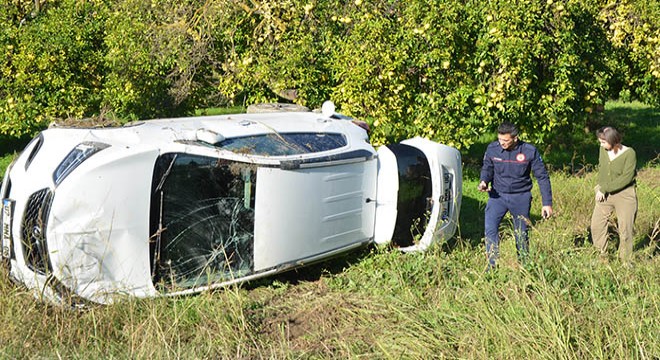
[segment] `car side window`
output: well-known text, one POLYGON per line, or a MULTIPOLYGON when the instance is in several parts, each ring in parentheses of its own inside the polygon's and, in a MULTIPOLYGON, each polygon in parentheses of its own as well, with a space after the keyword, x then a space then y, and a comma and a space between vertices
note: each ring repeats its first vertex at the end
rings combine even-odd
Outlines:
POLYGON ((249 274, 253 269, 254 210, 256 182, 256 166, 249 164, 198 155, 178 153, 161 155, 156 162, 152 184, 151 217, 151 269, 155 284, 165 291, 209 285, 249 274))

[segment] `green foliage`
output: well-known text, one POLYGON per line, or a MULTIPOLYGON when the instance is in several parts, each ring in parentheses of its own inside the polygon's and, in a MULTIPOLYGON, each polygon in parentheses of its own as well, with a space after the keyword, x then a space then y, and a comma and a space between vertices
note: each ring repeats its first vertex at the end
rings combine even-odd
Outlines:
POLYGON ((18 137, 25 134, 31 134, 46 126, 53 118, 80 117, 99 108, 100 100, 99 86, 102 78, 103 68, 102 60, 103 44, 98 40, 104 29, 104 20, 100 2, 63 1, 61 5, 56 6, 49 2, 42 3, 39 12, 33 10, 28 17, 25 10, 26 3, 20 1, 16 6, 3 0, 2 9, 9 9, 10 16, 1 19, 0 51, 4 52, 0 64, 0 116, 3 120, 0 124, 0 134, 6 134, 18 137))
POLYGON ((222 0, 207 1, 195 0, 98 0, 81 2, 74 0, 0 0, 0 54, 0 134, 16 136, 34 134, 54 118, 85 117, 111 113, 122 119, 165 117, 191 113, 197 108, 231 105, 243 106, 262 101, 292 101, 313 108, 332 98, 343 112, 367 120, 372 126, 372 142, 379 144, 419 135, 466 150, 504 119, 518 123, 526 140, 541 142, 558 133, 569 134, 601 120, 604 102, 617 97, 660 105, 660 2, 642 0, 481 1, 435 0, 396 1, 222 0))
POLYGON ((609 3, 601 9, 598 19, 607 33, 608 38, 614 49, 612 56, 613 80, 611 95, 618 95, 627 96, 655 106, 660 105, 660 21, 660 2, 656 0, 650 1, 621 1, 609 3))
POLYGON ((137 119, 153 118, 180 115, 190 113, 194 106, 204 107, 217 104, 205 99, 209 92, 209 85, 205 80, 209 73, 214 60, 209 53, 209 20, 206 13, 206 6, 197 1, 156 0, 148 2, 138 0, 114 1, 106 26, 106 33, 103 40, 108 49, 103 55, 107 70, 103 87, 103 106, 121 117, 137 119))
POLYGON ((234 34, 240 32, 238 46, 233 48, 220 83, 220 92, 229 97, 242 97, 248 101, 272 101, 285 89, 296 89, 296 102, 313 107, 318 106, 326 97, 335 100, 343 112, 368 120, 373 126, 372 141, 378 144, 420 135, 461 148, 470 147, 483 132, 492 130, 503 119, 517 122, 528 140, 541 141, 557 130, 569 132, 587 125, 608 98, 619 96, 610 92, 616 63, 610 38, 599 20, 605 3, 597 1, 539 2, 535 1, 507 2, 416 1, 410 2, 327 1, 320 3, 290 0, 285 3, 270 1, 253 2, 251 7, 235 6, 234 34))
POLYGON ((332 60, 331 43, 333 35, 324 23, 324 15, 313 10, 317 4, 294 0, 289 1, 262 1, 246 4, 230 1, 219 1, 213 9, 216 14, 213 35, 216 58, 224 60, 218 72, 218 91, 232 101, 241 101, 245 104, 275 101, 279 99, 295 100, 304 105, 318 106, 327 99, 334 79, 329 72, 328 62, 332 60))
POLYGON ((10 10, 0 18, 0 51, 5 55, 0 58, 0 116, 0 133, 13 136, 32 135, 47 126, 52 120, 64 118, 79 118, 112 113, 124 120, 170 116, 192 112, 193 106, 218 105, 209 94, 211 88, 204 78, 209 77, 211 65, 207 47, 210 42, 203 30, 208 24, 196 1, 89 1, 81 2, 75 0, 20 2, 0 1, 0 7, 10 10))
POLYGON ((0 175, 1 173, 4 178, 4 174, 7 168, 11 163, 17 155, 18 154, 7 154, 0 157, 0 175))

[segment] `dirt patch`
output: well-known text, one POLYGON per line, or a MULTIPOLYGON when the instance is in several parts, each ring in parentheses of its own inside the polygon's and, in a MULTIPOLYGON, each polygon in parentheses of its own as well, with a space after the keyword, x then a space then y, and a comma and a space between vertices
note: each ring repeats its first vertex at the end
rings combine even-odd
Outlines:
POLYGON ((343 346, 350 343, 368 344, 370 334, 359 329, 365 327, 361 319, 360 312, 366 307, 361 303, 365 301, 349 295, 340 296, 335 292, 330 291, 324 281, 321 280, 296 286, 268 300, 257 316, 260 320, 259 333, 275 342, 285 341, 292 350, 303 351, 307 353, 333 353, 338 350, 338 346, 343 346))

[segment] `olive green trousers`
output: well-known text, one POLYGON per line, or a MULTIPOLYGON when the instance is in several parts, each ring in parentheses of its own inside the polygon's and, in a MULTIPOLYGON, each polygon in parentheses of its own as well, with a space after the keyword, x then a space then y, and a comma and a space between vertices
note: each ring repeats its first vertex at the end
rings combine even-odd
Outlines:
POLYGON ((614 194, 607 195, 605 200, 601 202, 596 201, 591 221, 591 229, 594 246, 604 255, 606 252, 608 241, 608 221, 613 212, 616 212, 617 224, 617 228, 619 236, 619 257, 624 262, 629 262, 631 258, 633 247, 633 231, 638 205, 635 186, 629 186, 629 187, 614 194))

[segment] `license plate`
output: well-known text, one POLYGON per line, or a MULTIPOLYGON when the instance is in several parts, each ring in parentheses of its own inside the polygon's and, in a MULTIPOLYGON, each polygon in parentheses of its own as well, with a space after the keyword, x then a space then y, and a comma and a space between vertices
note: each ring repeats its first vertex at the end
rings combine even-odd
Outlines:
POLYGON ((13 213, 14 201, 9 199, 3 199, 2 204, 2 258, 9 258, 11 253, 11 229, 12 217, 13 213))

